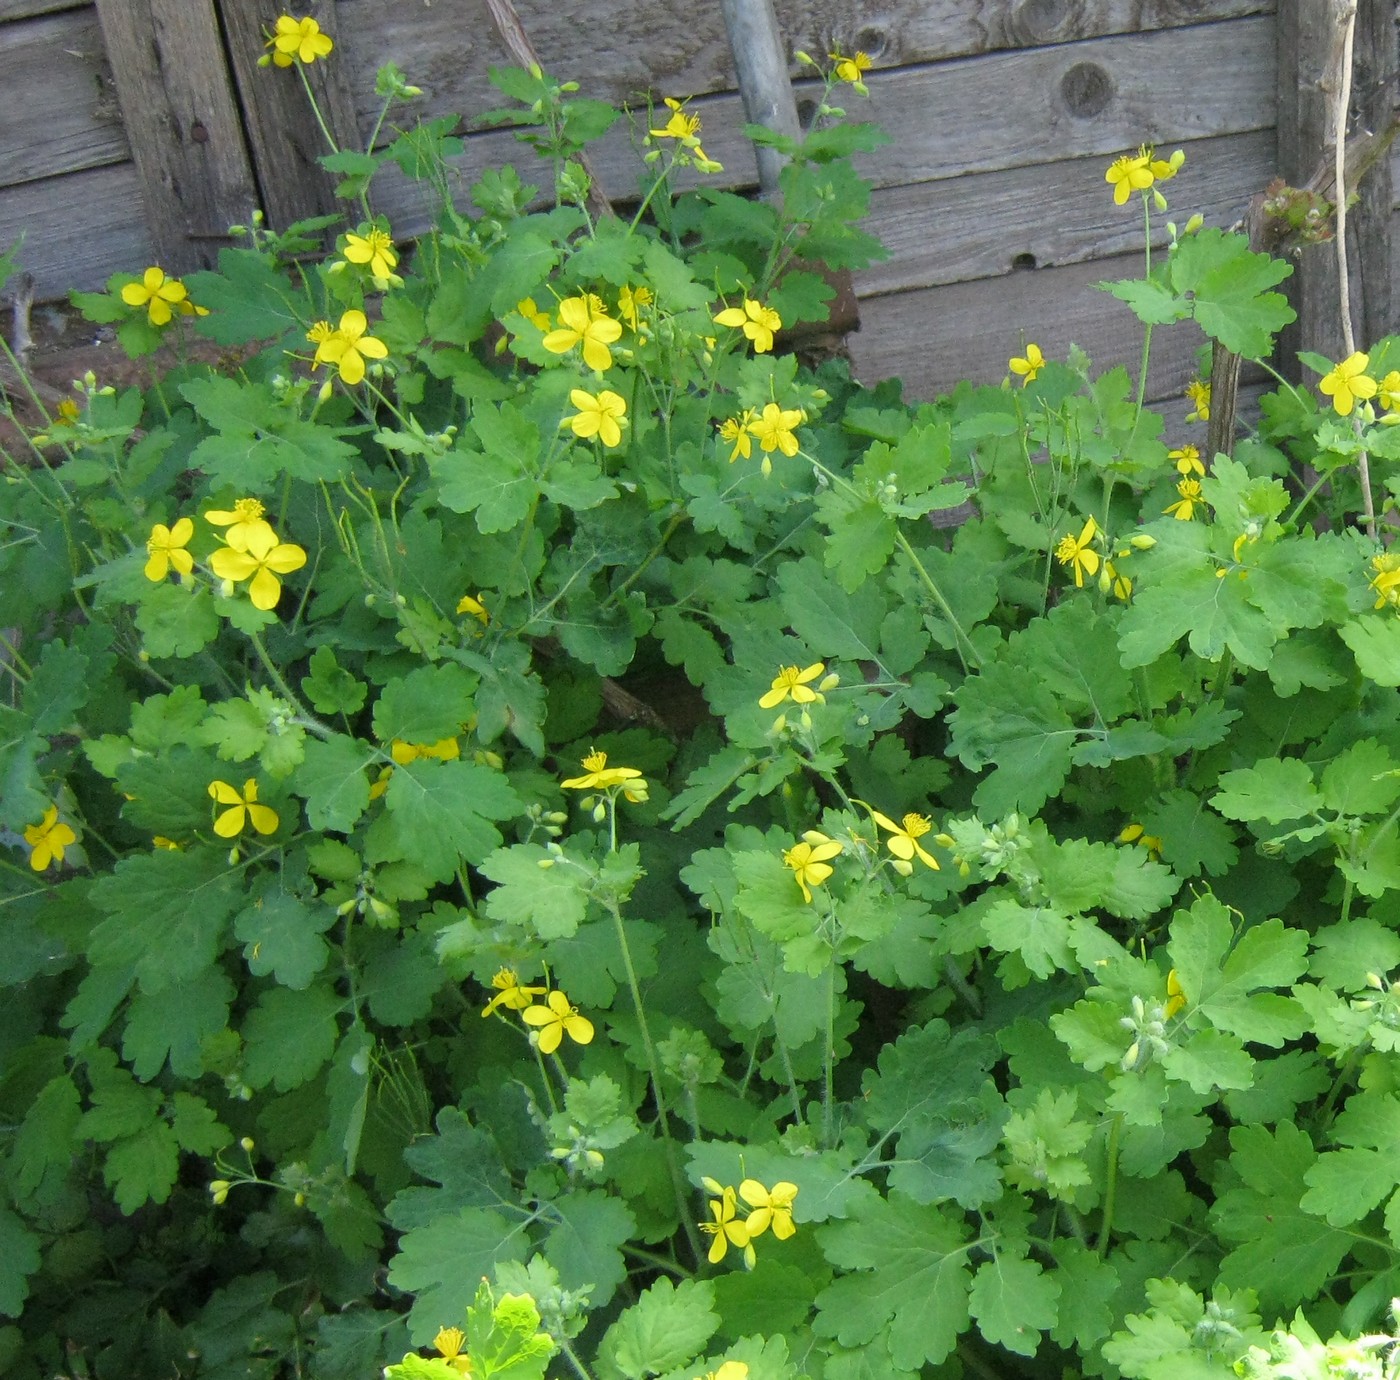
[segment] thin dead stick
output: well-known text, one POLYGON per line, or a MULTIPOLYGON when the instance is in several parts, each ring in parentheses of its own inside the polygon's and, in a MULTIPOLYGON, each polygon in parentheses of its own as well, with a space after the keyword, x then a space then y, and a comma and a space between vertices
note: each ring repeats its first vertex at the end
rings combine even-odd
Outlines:
MULTIPOLYGON (((540 69, 539 58, 522 24, 511 0, 485 0, 485 4, 511 57, 522 67, 540 69)), ((603 188, 602 183, 595 167, 584 152, 580 152, 578 158, 588 178, 588 204, 598 218, 613 217, 616 213, 603 188)))

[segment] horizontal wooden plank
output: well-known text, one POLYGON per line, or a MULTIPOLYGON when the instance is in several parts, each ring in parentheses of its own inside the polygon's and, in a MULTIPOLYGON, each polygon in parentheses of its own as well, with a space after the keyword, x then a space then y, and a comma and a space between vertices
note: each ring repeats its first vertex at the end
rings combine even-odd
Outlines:
MULTIPOLYGON (((790 52, 868 51, 876 70, 995 51, 1161 29, 1274 11, 1272 0, 987 0, 972 6, 963 0, 888 0, 881 4, 833 4, 828 0, 776 0, 777 18, 790 52)), ((518 0, 516 8, 548 74, 582 82, 587 95, 617 102, 649 89, 661 94, 693 96, 736 89, 734 66, 719 5, 676 0, 579 0, 564 6, 553 0, 518 0)), ((471 119, 500 102, 487 80, 487 67, 511 60, 494 29, 475 6, 468 22, 463 3, 414 4, 379 0, 338 0, 336 35, 352 65, 366 129, 378 107, 372 96, 375 69, 391 59, 429 92, 428 108, 435 114, 459 113, 471 119)))
MULTIPOLYGON (((860 170, 879 187, 952 178, 971 172, 1033 166, 1078 157, 1108 159, 1149 136, 1163 144, 1266 129, 1271 126, 1274 94, 1272 84, 1273 18, 1262 17, 1154 34, 1108 39, 1029 52, 1002 52, 975 59, 902 71, 881 78, 882 90, 872 105, 895 137, 890 146, 860 159, 860 170), (1101 65, 1114 91, 1096 117, 1080 119, 1055 108, 1068 74, 1085 65, 1101 65), (1198 73, 1203 84, 1162 81, 1164 70, 1198 73)), ((752 147, 743 134, 744 116, 737 94, 695 101, 707 152, 724 164, 721 185, 752 185, 756 177, 752 147)), ((515 163, 525 181, 549 185, 547 166, 534 160, 510 132, 494 131, 469 135, 455 170, 463 193, 485 168, 515 163)), ((623 121, 592 148, 594 163, 609 195, 618 200, 635 195, 642 164, 623 121)), ((418 233, 433 221, 431 202, 390 167, 376 183, 376 201, 402 234, 418 233)), ((1240 190, 1254 191, 1252 167, 1240 190)))
MULTIPOLYGON (((891 257, 856 276, 857 293, 865 295, 993 277, 1016 270, 1076 263, 1141 247, 1143 230, 1140 202, 1116 206, 1104 177, 1107 159, 1095 157, 877 190, 864 228, 880 238, 891 257)), ((1178 225, 1199 211, 1209 224, 1229 226, 1242 215, 1252 194, 1263 189, 1273 175, 1275 151, 1272 130, 1185 143, 1186 162, 1178 178, 1165 190, 1178 225)), ((1165 217, 1155 217, 1156 242, 1166 242, 1165 217)))
POLYGON ((35 276, 37 299, 52 301, 63 298, 71 289, 101 289, 110 275, 119 270, 139 272, 153 260, 134 166, 129 162, 0 189, 0 250, 14 243, 22 233, 26 236, 18 257, 20 266, 35 276))
MULTIPOLYGON (((1064 358, 1073 343, 1087 352, 1097 375, 1120 363, 1136 378, 1144 329, 1125 305, 1095 287, 1098 282, 1140 275, 1141 259, 1136 255, 1122 255, 1096 262, 1023 272, 993 279, 911 291, 867 299, 861 302, 861 329, 849 339, 854 374, 868 385, 886 377, 902 377, 908 398, 926 400, 946 391, 962 379, 995 384, 1008 375, 1007 359, 1022 354, 1025 343, 1036 342, 1048 358, 1064 358)), ((1194 352, 1205 338, 1193 322, 1182 322, 1154 331, 1147 397, 1177 398, 1195 372, 1194 352)))
POLYGON ((90 7, 91 0, 0 0, 0 23, 9 20, 28 18, 61 11, 90 7))
POLYGON ((8 185, 125 160, 131 156, 106 68, 105 51, 94 8, 90 7, 0 26, 0 127, 5 142, 0 177, 8 185))

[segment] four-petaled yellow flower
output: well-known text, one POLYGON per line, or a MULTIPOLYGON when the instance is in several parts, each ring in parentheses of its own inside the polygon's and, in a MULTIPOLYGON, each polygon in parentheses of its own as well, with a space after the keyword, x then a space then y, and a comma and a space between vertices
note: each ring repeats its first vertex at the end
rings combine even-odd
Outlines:
POLYGON ((397 739, 392 741, 390 747, 390 756, 397 765, 406 765, 423 758, 445 761, 457 760, 460 756, 460 745, 457 737, 448 737, 430 744, 420 744, 397 739))
POLYGON ((714 323, 730 327, 740 327, 748 339, 753 342, 754 350, 759 353, 771 351, 774 343, 774 335, 782 326, 781 317, 775 309, 763 306, 756 300, 745 298, 742 307, 729 307, 714 316, 714 323))
MULTIPOLYGON (((801 409, 782 409, 777 403, 771 402, 766 404, 760 417, 751 423, 750 430, 764 452, 781 451, 783 455, 792 456, 797 454, 800 446, 793 429, 805 419, 801 409)), ((771 465, 766 459, 763 466, 765 475, 769 472, 771 465)))
POLYGON ((834 872, 828 861, 843 852, 843 845, 815 830, 804 831, 803 840, 783 853, 783 863, 793 871, 805 902, 812 903, 811 887, 822 885, 834 872))
POLYGON ((120 293, 122 301, 133 308, 145 307, 150 325, 161 328, 169 323, 175 311, 185 315, 208 315, 207 309, 197 307, 189 301, 187 289, 178 278, 168 277, 160 267, 152 266, 145 270, 141 282, 132 282, 123 286, 120 293))
POLYGON ((1206 422, 1210 421, 1211 395, 1211 384, 1198 378, 1188 383, 1183 393, 1192 405, 1192 411, 1186 415, 1186 420, 1206 422))
POLYGON ((276 20, 274 33, 265 46, 271 50, 271 60, 276 66, 284 68, 292 66, 297 60, 306 65, 328 56, 334 47, 333 40, 321 30, 317 20, 309 17, 299 19, 284 14, 276 20))
POLYGON ((828 57, 834 64, 834 75, 840 80, 855 85, 862 84, 862 75, 871 68, 871 59, 865 51, 858 51, 849 57, 838 53, 829 53, 828 57))
POLYGON ((1357 351, 1339 363, 1319 381, 1318 388, 1321 393, 1332 398, 1332 404, 1336 413, 1343 416, 1350 415, 1357 401, 1366 400, 1375 396, 1379 387, 1377 381, 1364 373, 1369 363, 1369 354, 1357 351))
POLYGON ((193 557, 186 548, 194 533, 194 524, 189 517, 181 517, 172 528, 156 522, 146 544, 148 559, 144 567, 144 574, 151 582, 163 582, 172 567, 181 575, 190 575, 193 569, 193 557))
POLYGON ((1177 484, 1177 491, 1180 497, 1178 501, 1168 506, 1162 511, 1180 521, 1189 521, 1193 519, 1196 508, 1205 506, 1202 487, 1199 481, 1193 478, 1184 478, 1177 484))
POLYGON ((206 521, 213 525, 228 528, 223 535, 225 542, 236 550, 247 550, 250 540, 270 537, 275 541, 272 528, 265 518, 265 508, 257 499, 243 498, 235 501, 232 510, 210 510, 203 515, 206 521))
POLYGON ((25 828, 23 832, 24 841, 31 849, 29 864, 34 871, 41 872, 47 870, 51 863, 63 861, 66 847, 76 842, 76 833, 68 824, 59 819, 57 804, 50 804, 39 823, 25 828))
POLYGON ((1377 395, 1377 399, 1382 407, 1392 411, 1400 408, 1400 371, 1391 370, 1379 381, 1377 395))
POLYGON ((1161 837, 1147 834, 1143 825, 1136 822, 1131 822, 1120 831, 1118 842, 1136 844, 1146 850, 1150 857, 1160 860, 1162 843, 1161 837))
POLYGON ((390 235, 382 229, 371 227, 366 234, 347 233, 344 254, 345 260, 353 264, 367 265, 377 286, 400 282, 394 272, 398 262, 398 255, 390 235))
POLYGON ((248 778, 241 793, 232 785, 221 780, 211 781, 207 792, 216 804, 230 807, 216 816, 213 827, 216 834, 223 838, 232 838, 241 833, 246 823, 250 823, 257 833, 267 835, 274 833, 279 826, 279 817, 273 809, 258 802, 258 786, 256 778, 248 778))
POLYGON ((824 696, 818 691, 810 688, 810 683, 825 673, 825 663, 818 662, 801 669, 795 666, 782 667, 772 682, 770 689, 759 700, 760 707, 767 709, 775 708, 790 698, 795 704, 809 704, 815 702, 824 702, 824 696))
POLYGON ((793 1202, 799 1191, 798 1186, 788 1181, 780 1181, 770 1190, 756 1180, 744 1179, 739 1186, 739 1195, 754 1209, 747 1217, 745 1223, 751 1240, 760 1236, 771 1227, 775 1238, 782 1240, 794 1235, 796 1228, 792 1219, 793 1202))
POLYGON ((1061 539, 1055 550, 1055 556, 1062 564, 1073 568, 1076 587, 1083 588, 1085 575, 1094 576, 1100 567, 1100 556, 1094 545, 1100 529, 1091 515, 1086 521, 1078 538, 1068 535, 1061 539))
POLYGON ((726 419, 719 427, 720 439, 733 445, 729 458, 731 464, 739 457, 748 458, 752 452, 752 436, 751 427, 755 417, 752 409, 745 409, 739 416, 726 419))
POLYGON ((635 288, 625 285, 619 290, 618 313, 633 331, 638 331, 641 309, 652 304, 654 299, 650 288, 643 285, 635 288))
POLYGON ((556 989, 546 995, 545 1003, 528 1006, 521 1014, 525 1023, 538 1028, 538 1048, 544 1055, 553 1054, 559 1047, 565 1033, 576 1043, 585 1045, 593 1041, 594 1026, 573 1007, 564 993, 556 989))
POLYGON ((1022 377, 1023 386, 1027 385, 1035 379, 1045 364, 1045 359, 1039 346, 1033 342, 1026 346, 1026 355, 1022 357, 1014 357, 1009 360, 1008 366, 1011 372, 1022 377))
POLYGON ((667 97, 663 102, 670 112, 667 124, 661 128, 648 130, 651 137, 674 139, 690 147, 697 147, 701 123, 700 117, 686 112, 681 101, 667 97))
POLYGON ((482 1017, 489 1017, 502 1007, 515 1011, 523 1011, 531 1005, 534 997, 545 994, 549 989, 543 987, 521 985, 514 969, 502 968, 492 977, 491 986, 497 990, 497 995, 492 998, 482 1012, 482 1017))
POLYGON ((241 549, 229 545, 214 552, 209 559, 209 567, 218 578, 235 582, 250 581, 248 592, 253 606, 266 612, 276 607, 281 592, 279 576, 288 574, 306 565, 307 552, 297 544, 279 542, 272 530, 264 524, 265 530, 255 530, 246 537, 246 545, 241 549))
POLYGON ((456 605, 455 612, 459 614, 468 614, 479 621, 484 626, 490 622, 490 616, 480 596, 474 596, 465 593, 456 605))
POLYGON ((606 388, 595 395, 583 389, 572 389, 569 400, 578 411, 575 415, 563 419, 562 426, 568 426, 580 439, 587 439, 596 435, 605 447, 616 447, 622 442, 622 428, 626 423, 626 400, 620 395, 606 388))
POLYGON ((638 787, 628 783, 641 782, 642 774, 640 770, 628 767, 607 767, 607 753, 594 749, 581 760, 586 774, 561 781, 562 788, 582 790, 606 790, 620 786, 629 799, 645 799, 645 793, 637 796, 638 787))
POLYGON ((367 333, 369 323, 363 311, 352 309, 342 314, 339 325, 331 331, 326 322, 318 322, 307 334, 307 339, 317 346, 313 366, 327 364, 335 366, 343 382, 354 387, 362 381, 366 372, 365 359, 380 359, 387 356, 388 350, 383 342, 367 333))
POLYGON ((1167 976, 1166 987, 1167 999, 1164 1005, 1164 1014, 1167 1019, 1171 1019, 1187 1005, 1187 998, 1181 986, 1178 975, 1175 969, 1171 969, 1167 976))
POLYGON ((1188 444, 1168 452, 1168 458, 1174 462, 1177 472, 1184 477, 1193 474, 1200 477, 1205 477, 1205 469, 1200 457, 1199 449, 1193 445, 1188 444))
POLYGON ((455 1327, 440 1329, 431 1343, 451 1369, 462 1375, 471 1375, 471 1363, 468 1355, 463 1349, 466 1339, 462 1329, 455 1327))
POLYGON ((701 1231, 712 1238, 708 1254, 709 1263, 716 1264, 723 1260, 731 1244, 744 1251, 746 1264, 753 1266, 754 1254, 750 1242, 750 1231, 745 1222, 737 1219, 737 1197, 733 1187, 722 1187, 713 1180, 705 1179, 706 1187, 716 1194, 709 1202, 711 1220, 699 1224, 701 1231))
POLYGON ((1150 160, 1142 153, 1120 156, 1106 170, 1105 179, 1114 189, 1114 203, 1120 205, 1125 204, 1134 191, 1147 191, 1153 184, 1155 178, 1150 168, 1150 160))
POLYGON ((1377 595, 1374 607, 1379 610, 1388 604, 1400 611, 1400 552, 1383 552, 1371 557, 1371 565, 1374 572, 1369 582, 1377 595))
POLYGON ((559 303, 558 314, 560 325, 545 336, 542 342, 545 349, 557 354, 566 353, 577 345, 581 345, 584 363, 589 369, 602 373, 612 366, 612 353, 608 347, 619 339, 622 333, 621 323, 607 315, 601 300, 591 293, 564 299, 559 303))
POLYGON ((940 864, 917 840, 933 831, 932 822, 924 815, 912 812, 904 814, 899 824, 879 812, 872 810, 872 817, 877 825, 892 835, 885 843, 892 855, 912 870, 912 860, 916 857, 932 870, 939 870, 940 864))

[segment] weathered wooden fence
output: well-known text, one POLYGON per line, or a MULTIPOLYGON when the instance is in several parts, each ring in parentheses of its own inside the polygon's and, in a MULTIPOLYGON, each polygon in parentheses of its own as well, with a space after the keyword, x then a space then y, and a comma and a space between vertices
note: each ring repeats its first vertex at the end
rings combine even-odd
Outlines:
MULTIPOLYGON (((1132 318, 1093 284, 1136 271, 1142 227, 1135 206, 1114 207, 1102 174, 1109 159, 1144 142, 1187 151, 1186 174, 1169 189, 1180 220, 1199 209, 1211 223, 1231 224, 1276 173, 1300 182, 1323 153, 1332 0, 1214 0, 885 0, 777 0, 778 20, 791 50, 870 52, 868 112, 894 139, 861 165, 875 185, 869 226, 889 247, 890 259, 857 277, 863 327, 850 344, 861 377, 904 376, 911 396, 929 396, 960 377, 996 379, 1029 339, 1053 356, 1078 343, 1100 364, 1135 361, 1140 335, 1132 318)), ((0 0, 0 249, 24 232, 22 259, 46 299, 158 261, 174 271, 212 262, 228 228, 262 205, 275 225, 332 207, 330 183, 313 162, 321 143, 294 72, 256 68, 263 32, 283 8, 271 0, 0 0)), ((640 103, 646 94, 690 96, 705 122, 705 145, 732 186, 756 181, 719 0, 518 0, 517 9, 546 69, 603 98, 640 103)), ((365 138, 377 110, 373 74, 390 59, 429 94, 416 107, 424 116, 461 112, 471 132, 458 171, 463 195, 482 168, 518 157, 511 134, 479 129, 479 115, 500 100, 485 78, 488 66, 509 58, 481 0, 318 0, 295 11, 314 14, 339 45, 333 59, 310 70, 334 133, 349 144, 365 138)), ((1352 216, 1361 339, 1394 329, 1393 182, 1386 160, 1369 175, 1352 216)), ((1393 0, 1362 0, 1353 110, 1371 128, 1389 120, 1397 92, 1393 0)), ((1321 349, 1336 335, 1333 255, 1313 249, 1302 291, 1306 341, 1321 349)), ((1190 326, 1158 332, 1149 396, 1173 397, 1196 369, 1190 326)), ((604 140, 595 160, 610 196, 625 200, 636 188, 637 156, 625 129, 604 140)), ((425 227, 430 209, 413 184, 386 181, 376 199, 402 239, 425 227)), ((794 64, 800 112, 809 95, 794 64)))

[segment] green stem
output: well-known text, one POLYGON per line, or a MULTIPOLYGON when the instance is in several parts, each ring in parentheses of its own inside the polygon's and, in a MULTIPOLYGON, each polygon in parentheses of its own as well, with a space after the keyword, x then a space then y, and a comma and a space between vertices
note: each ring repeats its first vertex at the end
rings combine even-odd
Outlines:
POLYGON ((680 509, 674 513, 652 549, 646 555, 636 569, 614 589, 604 601, 602 607, 606 609, 618 600, 637 581, 650 565, 663 553, 671 538, 685 519, 685 509, 680 509))
POLYGON ((830 1148, 832 1144, 834 1123, 834 1103, 833 1084, 835 1009, 836 998, 835 985, 836 961, 834 951, 827 968, 826 1015, 826 1031, 823 1078, 823 1148, 830 1148))
POLYGON ((555 1338, 561 1350, 573 1369, 579 1380, 591 1380, 590 1374, 567 1339, 561 1338, 555 1338))
POLYGON ((340 149, 329 129, 323 117, 302 63, 297 61, 295 65, 315 119, 328 148, 333 153, 339 153, 340 149))
MULTIPOLYGON (((895 533, 896 543, 911 562, 925 587, 932 596, 959 639, 965 645, 974 665, 980 668, 981 658, 975 646, 957 618, 947 600, 902 532, 896 526, 895 533)), ((968 663, 959 646, 957 651, 964 670, 968 670, 968 663)))
POLYGON ((1119 1152, 1119 1143, 1122 1121, 1122 1116, 1116 1116, 1111 1124, 1107 1149, 1107 1169, 1102 1218, 1099 1234, 1095 1249, 1101 1259, 1106 1251, 1111 1233, 1115 1206, 1119 1152))

